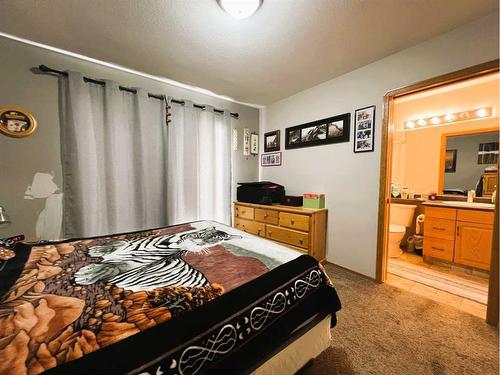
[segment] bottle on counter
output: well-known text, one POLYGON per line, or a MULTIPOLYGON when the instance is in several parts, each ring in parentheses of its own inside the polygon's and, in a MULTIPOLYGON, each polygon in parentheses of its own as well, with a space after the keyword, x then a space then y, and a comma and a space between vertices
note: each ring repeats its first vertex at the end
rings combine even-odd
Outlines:
POLYGON ((404 199, 408 199, 409 197, 409 188, 405 187, 402 190, 401 194, 401 198, 404 199))
POLYGON ((474 200, 474 196, 475 198, 476 192, 473 190, 469 190, 467 196, 467 201, 468 203, 472 203, 474 200))
POLYGON ((391 194, 393 198, 397 198, 400 197, 400 185, 395 183, 392 183, 391 186, 391 194))

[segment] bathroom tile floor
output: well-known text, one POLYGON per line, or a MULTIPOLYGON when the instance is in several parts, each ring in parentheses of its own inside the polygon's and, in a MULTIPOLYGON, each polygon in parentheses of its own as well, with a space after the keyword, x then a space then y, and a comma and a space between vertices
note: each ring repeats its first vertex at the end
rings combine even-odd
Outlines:
POLYGON ((486 317, 486 303, 488 283, 488 277, 487 273, 460 268, 442 263, 437 263, 429 264, 424 262, 422 257, 416 254, 404 252, 399 258, 393 259, 389 258, 387 284, 409 291, 413 293, 447 305, 455 307, 463 311, 482 318, 486 317), (405 262, 407 266, 405 270, 405 262))
POLYGON ((486 305, 481 303, 476 302, 463 297, 434 288, 399 276, 388 273, 386 284, 391 285, 410 292, 420 296, 425 297, 446 305, 451 306, 475 316, 485 319, 486 317, 486 305))

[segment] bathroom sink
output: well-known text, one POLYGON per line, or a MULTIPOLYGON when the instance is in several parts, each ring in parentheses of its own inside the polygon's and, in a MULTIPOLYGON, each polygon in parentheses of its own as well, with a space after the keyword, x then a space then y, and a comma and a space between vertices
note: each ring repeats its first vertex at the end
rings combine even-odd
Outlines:
POLYGON ((442 201, 442 204, 445 205, 460 207, 472 208, 489 209, 494 209, 494 204, 486 203, 478 203, 474 202, 468 203, 470 202, 456 201, 442 201))

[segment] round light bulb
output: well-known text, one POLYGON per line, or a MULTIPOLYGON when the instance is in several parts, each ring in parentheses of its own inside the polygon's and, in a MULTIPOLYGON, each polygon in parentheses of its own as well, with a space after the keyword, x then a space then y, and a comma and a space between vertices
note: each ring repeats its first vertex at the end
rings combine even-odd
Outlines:
POLYGON ((419 126, 423 126, 427 125, 427 121, 423 119, 421 119, 417 121, 417 123, 419 126))
POLYGON ((255 13, 261 5, 263 0, 218 0, 220 6, 229 14, 233 17, 237 19, 243 19, 248 17, 255 13))
POLYGON ((407 127, 405 128, 413 129, 415 127, 415 123, 412 121, 407 121, 405 126, 407 127))
POLYGON ((455 118, 455 116, 453 114, 449 113, 450 114, 446 114, 444 118, 447 122, 452 122, 455 118))
POLYGON ((439 117, 435 117, 437 116, 431 118, 431 122, 433 125, 437 125, 441 123, 441 119, 440 121, 439 117))
POLYGON ((484 108, 481 108, 476 111, 477 118, 478 117, 482 118, 487 116, 488 115, 488 111, 484 108))

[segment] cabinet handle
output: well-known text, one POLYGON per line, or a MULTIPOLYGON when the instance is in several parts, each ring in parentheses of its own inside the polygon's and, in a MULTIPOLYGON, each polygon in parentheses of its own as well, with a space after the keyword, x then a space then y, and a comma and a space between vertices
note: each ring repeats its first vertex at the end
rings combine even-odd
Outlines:
POLYGON ((264 214, 264 218, 267 218, 268 216, 268 214, 264 214))
POLYGON ((303 244, 303 240, 301 239, 299 239, 299 243, 302 244, 303 244))
POLYGON ((433 227, 433 229, 438 230, 444 231, 445 229, 446 228, 433 227))
POLYGON ((461 227, 457 225, 457 236, 459 236, 460 228, 461 227))
POLYGON ((439 248, 432 246, 432 249, 441 251, 445 251, 444 250, 443 248, 439 248))
POLYGON ((294 220, 291 220, 291 224, 294 225, 294 220))
POLYGON ((273 232, 272 231, 268 231, 269 235, 272 235, 273 232))

